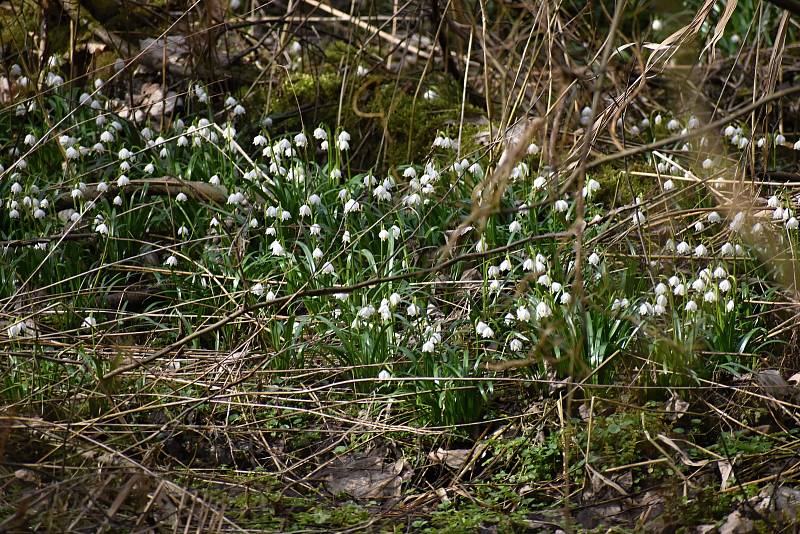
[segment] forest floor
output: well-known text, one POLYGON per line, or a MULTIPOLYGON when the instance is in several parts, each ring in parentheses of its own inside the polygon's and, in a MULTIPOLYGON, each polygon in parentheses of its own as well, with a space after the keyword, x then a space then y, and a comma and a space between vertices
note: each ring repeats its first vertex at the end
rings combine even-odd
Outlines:
POLYGON ((797 346, 800 173, 800 93, 795 14, 767 3, 692 1, 668 8, 649 2, 536 4, 492 2, 326 3, 157 2, 64 0, 43 4, 26 0, 0 6, 0 347, 0 532, 718 532, 726 534, 795 531, 800 503, 800 359, 797 346))

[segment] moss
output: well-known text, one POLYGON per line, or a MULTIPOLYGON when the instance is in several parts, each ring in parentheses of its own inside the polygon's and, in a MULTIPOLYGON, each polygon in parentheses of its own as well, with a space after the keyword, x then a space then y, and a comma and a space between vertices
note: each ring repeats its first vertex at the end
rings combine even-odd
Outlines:
POLYGON ((84 0, 82 6, 106 29, 123 35, 128 34, 141 38, 143 30, 151 30, 147 32, 154 36, 164 29, 157 24, 158 19, 153 17, 154 13, 163 12, 166 3, 162 0, 152 0, 142 4, 124 1, 121 7, 119 0, 84 0))
POLYGON ((2 46, 8 50, 14 52, 21 51, 28 47, 32 46, 32 35, 38 32, 39 22, 39 17, 41 13, 41 6, 30 0, 24 0, 20 2, 14 2, 12 10, 12 3, 6 3, 0 10, 0 39, 2 39, 2 46))
MULTIPOLYGON (((267 110, 279 130, 298 131, 303 123, 307 129, 323 123, 334 129, 339 118, 340 126, 361 139, 368 137, 369 143, 361 148, 365 167, 379 166, 383 168, 422 159, 428 152, 438 131, 446 132, 453 137, 457 136, 461 109, 461 87, 447 75, 432 76, 421 86, 420 94, 416 96, 417 80, 397 79, 394 75, 377 72, 366 78, 349 77, 342 96, 342 78, 339 65, 356 57, 356 52, 343 43, 334 43, 325 49, 325 61, 315 73, 293 73, 272 90, 272 94, 265 88, 255 96, 255 107, 267 110), (432 100, 421 97, 429 88, 439 95, 432 100), (341 118, 338 112, 342 101, 341 118)), ((467 125, 462 133, 462 140, 470 151, 480 147, 472 138, 481 128, 477 125, 467 125)), ((466 116, 473 116, 479 113, 468 104, 465 109, 466 116)))
POLYGON ((618 163, 611 163, 605 164, 590 172, 587 177, 597 180, 601 185, 600 191, 595 199, 607 206, 618 206, 632 203, 636 195, 644 194, 656 187, 655 179, 636 175, 628 173, 637 171, 646 172, 652 172, 652 168, 643 161, 629 163, 627 170, 618 163))
POLYGON ((301 529, 305 527, 314 527, 334 530, 354 526, 369 520, 370 514, 368 509, 353 502, 341 502, 311 497, 298 497, 287 494, 284 485, 272 474, 232 475, 226 479, 226 486, 210 482, 195 483, 194 486, 208 496, 212 502, 224 502, 226 506, 226 515, 242 527, 255 530, 284 531, 301 529))

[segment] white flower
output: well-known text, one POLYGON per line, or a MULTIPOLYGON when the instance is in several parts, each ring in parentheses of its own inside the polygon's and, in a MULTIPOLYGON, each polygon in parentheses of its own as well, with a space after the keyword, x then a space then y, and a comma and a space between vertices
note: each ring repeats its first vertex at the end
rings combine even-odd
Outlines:
POLYGON ((333 274, 335 271, 333 266, 331 262, 330 263, 329 261, 322 265, 321 272, 324 274, 333 274))
POLYGON ((97 324, 97 322, 95 318, 91 315, 90 315, 86 317, 85 317, 81 325, 82 328, 95 328, 97 324))
POLYGON ((388 370, 382 369, 378 374, 378 380, 383 381, 390 380, 391 378, 391 374, 388 370))
POLYGON ((775 137, 775 144, 777 145, 781 145, 786 142, 786 138, 781 134, 777 134, 775 137))
POLYGON ((413 303, 407 307, 407 308, 406 312, 408 316, 413 317, 417 316, 419 312, 419 308, 413 303))
POLYGON ((654 18, 651 24, 651 27, 653 31, 658 32, 662 30, 663 26, 663 24, 661 20, 656 18, 655 20, 654 18))
POLYGON ((589 179, 589 180, 583 191, 583 197, 590 197, 600 189, 601 187, 600 183, 594 179, 589 179))
POLYGON ((767 206, 773 209, 780 207, 780 201, 777 196, 773 195, 767 201, 767 206))
POLYGON ((684 296, 686 293, 686 289, 684 284, 680 283, 678 283, 673 290, 673 294, 677 296, 684 296))
POLYGON ((572 302, 572 298, 569 292, 563 292, 560 298, 560 303, 565 306, 570 304, 572 302))
POLYGON ((307 139, 306 135, 302 132, 301 132, 294 136, 294 142, 298 147, 302 148, 306 146, 307 146, 308 139, 307 139))
POLYGON ((734 253, 734 247, 731 243, 727 242, 721 247, 721 252, 722 256, 726 256, 733 255, 734 253))
POLYGON ((671 131, 677 130, 681 128, 680 123, 675 119, 671 119, 667 124, 667 129, 671 131))
POLYGON ((20 321, 15 323, 8 327, 7 332, 9 338, 15 338, 23 335, 27 327, 27 325, 22 321, 20 321))
POLYGON ((121 188, 125 187, 125 186, 129 185, 130 181, 128 177, 127 176, 123 174, 117 180, 117 186, 121 188))
POLYGON ((704 301, 707 302, 712 303, 716 301, 717 299, 716 293, 712 290, 713 291, 709 291, 704 294, 704 301))
POLYGON ((628 304, 628 300, 626 299, 615 299, 613 302, 611 307, 612 311, 616 311, 625 308, 628 304))
POLYGON ((345 243, 350 243, 351 239, 351 235, 349 231, 345 231, 342 236, 342 242, 345 243))
POLYGON ((118 195, 113 199, 113 204, 116 206, 121 206, 123 203, 122 197, 118 195))
POLYGON ((729 299, 726 303, 725 310, 726 308, 726 312, 730 313, 734 308, 734 301, 731 299, 729 299))
POLYGON ((97 225, 95 229, 96 232, 101 235, 108 235, 109 231, 108 226, 104 223, 100 223, 102 224, 97 225))
POLYGON ((670 179, 663 183, 664 192, 665 191, 670 191, 674 189, 675 187, 674 182, 670 179))
POLYGON ((369 319, 376 311, 373 305, 368 305, 359 309, 357 314, 359 318, 364 319, 369 319))
POLYGON ((403 202, 406 206, 410 207, 418 205, 422 202, 421 196, 417 193, 413 193, 410 195, 408 195, 403 198, 403 202))
POLYGON ((285 252, 283 247, 279 241, 275 240, 270 244, 270 248, 273 256, 283 256, 285 252))
POLYGON ((744 224, 745 220, 745 216, 744 212, 739 212, 734 216, 733 220, 729 225, 731 232, 739 232, 742 228, 744 224))
POLYGON ((697 304, 694 300, 690 300, 686 303, 685 307, 685 311, 690 312, 696 312, 698 308, 697 304))
POLYGON ((599 265, 601 257, 595 252, 594 252, 589 256, 588 261, 591 265, 595 266, 599 265))
POLYGON ((792 230, 796 230, 799 226, 800 228, 800 223, 797 218, 793 217, 791 217, 791 218, 787 220, 785 224, 787 229, 792 230))
POLYGON ((185 193, 181 192, 179 192, 175 199, 176 199, 177 202, 185 202, 187 199, 187 197, 185 193))
POLYGON ((702 165, 703 169, 709 169, 713 167, 714 163, 712 159, 708 158, 702 162, 702 165))
POLYGON ((691 285, 692 289, 697 292, 701 292, 705 290, 706 286, 706 284, 702 277, 701 277, 694 280, 691 285))
POLYGON ((350 147, 349 142, 351 138, 349 134, 345 131, 341 131, 338 136, 337 141, 337 146, 340 151, 347 151, 350 147))
POLYGON ((185 237, 189 235, 189 231, 187 227, 183 224, 178 230, 177 232, 180 237, 185 237))
POLYGON ((644 213, 640 210, 636 210, 633 215, 632 217, 634 225, 635 224, 642 224, 646 221, 646 217, 644 213))
POLYGON ((531 314, 528 308, 524 306, 517 307, 516 314, 517 320, 523 322, 527 322, 531 319, 531 314))
POLYGON ((378 309, 378 313, 380 314, 383 321, 388 321, 392 318, 392 314, 388 299, 383 298, 381 301, 380 305, 378 309))
POLYGON ((34 218, 37 219, 42 219, 46 216, 46 212, 40 208, 37 208, 34 212, 34 218))
POLYGON ((560 199, 555 202, 554 207, 555 210, 560 213, 567 211, 569 207, 569 205, 567 201, 562 199, 560 199))
POLYGON ((259 282, 252 286, 251 291, 255 296, 259 297, 263 295, 265 289, 263 285, 259 282))
POLYGON ((360 211, 361 207, 359 203, 354 199, 350 199, 345 203, 344 210, 345 215, 350 213, 360 211))
POLYGON ((509 345, 509 349, 513 352, 519 352, 523 349, 523 344, 521 340, 515 337, 510 341, 509 345))
POLYGON ((401 231, 399 227, 395 225, 393 225, 390 229, 391 233, 394 238, 395 239, 399 239, 400 235, 401 235, 401 231))
POLYGON ((483 321, 479 321, 476 326, 476 333, 481 337, 485 339, 493 338, 494 334, 493 330, 485 323, 483 321))
POLYGON ((689 253, 691 249, 690 248, 689 244, 684 241, 682 241, 677 245, 676 250, 678 254, 680 254, 684 255, 689 253))
POLYGON ((722 293, 726 293, 732 288, 731 284, 729 280, 725 279, 726 280, 721 280, 719 284, 719 289, 722 293))
POLYGON ((552 316, 552 311, 549 307, 546 302, 540 301, 536 307, 536 320, 540 320, 544 318, 552 316))
POLYGON ((381 241, 386 241, 389 237, 389 233, 387 230, 383 229, 381 229, 378 236, 381 241))

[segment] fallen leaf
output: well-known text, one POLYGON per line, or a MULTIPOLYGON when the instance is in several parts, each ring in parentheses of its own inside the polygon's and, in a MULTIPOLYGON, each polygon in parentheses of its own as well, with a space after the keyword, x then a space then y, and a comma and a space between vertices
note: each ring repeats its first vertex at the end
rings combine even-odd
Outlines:
POLYGON ((690 405, 689 402, 685 401, 674 395, 666 403, 665 409, 667 413, 667 419, 674 422, 679 419, 687 412, 690 405))
POLYGON ((742 516, 742 514, 737 510, 727 516, 726 521, 719 527, 719 534, 743 534, 753 532, 753 526, 752 521, 742 516))
POLYGON ((721 483, 720 490, 723 491, 728 488, 731 476, 733 472, 733 467, 732 463, 727 460, 722 459, 717 461, 717 466, 720 472, 721 479, 721 483))
POLYGON ((405 459, 400 459, 387 463, 383 452, 377 449, 369 452, 353 454, 336 460, 333 464, 322 472, 322 477, 325 481, 326 489, 334 495, 345 494, 358 499, 369 499, 399 497, 402 482, 410 476, 412 471, 405 459))
POLYGON ((765 393, 777 399, 783 399, 791 395, 791 388, 789 385, 783 378, 778 370, 769 369, 759 372, 756 376, 756 381, 765 393))
POLYGON ((26 469, 17 469, 14 473, 14 477, 18 480, 30 483, 39 483, 39 478, 33 471, 26 469))
POLYGON ((483 444, 479 444, 473 449, 459 449, 447 450, 440 448, 428 454, 428 459, 435 464, 444 464, 453 469, 460 469, 471 459, 475 456, 480 456, 486 446, 483 444))

